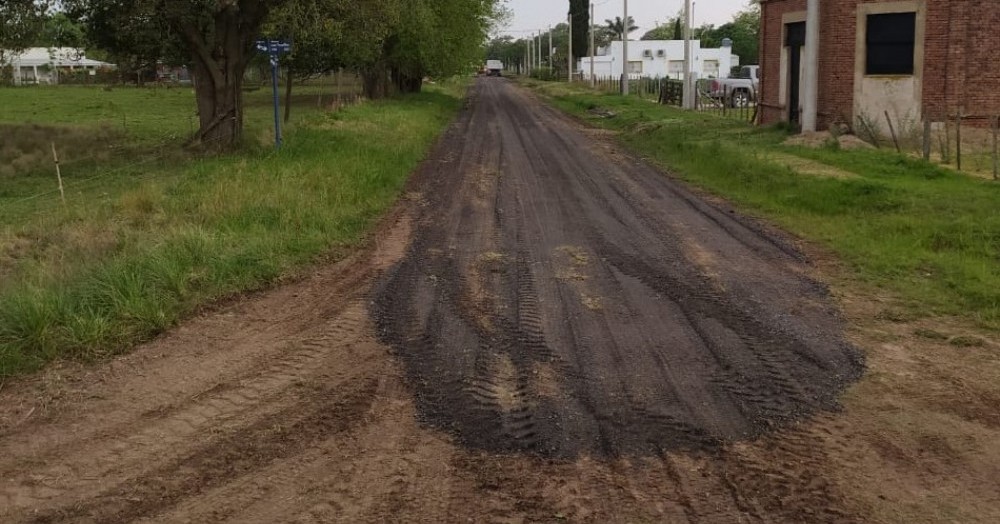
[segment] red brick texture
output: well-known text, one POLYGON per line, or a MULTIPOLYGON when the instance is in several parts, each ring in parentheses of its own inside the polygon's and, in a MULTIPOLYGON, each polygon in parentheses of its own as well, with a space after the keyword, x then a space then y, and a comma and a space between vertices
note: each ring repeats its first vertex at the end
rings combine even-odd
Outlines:
MULTIPOLYGON (((923 112, 935 119, 962 110, 971 125, 988 125, 988 117, 1000 115, 1000 0, 926 0, 927 7, 924 49, 923 112)), ((857 5, 892 0, 821 0, 821 19, 818 110, 820 128, 837 121, 853 122, 854 83, 857 13, 857 5)), ((762 0, 761 55, 761 120, 765 125, 788 119, 787 101, 780 99, 781 52, 784 45, 782 19, 786 13, 806 11, 806 0, 762 0)))

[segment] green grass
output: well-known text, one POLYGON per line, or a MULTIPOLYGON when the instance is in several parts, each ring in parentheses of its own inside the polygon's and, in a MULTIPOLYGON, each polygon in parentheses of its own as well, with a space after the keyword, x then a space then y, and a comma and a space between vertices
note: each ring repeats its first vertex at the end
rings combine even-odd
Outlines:
MULTIPOLYGON (((0 376, 32 371, 54 358, 96 358, 119 352, 164 330, 203 304, 234 293, 261 288, 326 255, 356 246, 377 217, 395 201, 409 175, 461 105, 460 85, 435 86, 419 95, 350 107, 337 112, 303 111, 280 153, 263 147, 218 158, 187 159, 175 151, 146 158, 147 162, 120 162, 110 171, 96 167, 67 175, 67 206, 61 205, 57 193, 24 200, 54 186, 54 174, 44 171, 0 179, 0 317, 0 376)), ((77 114, 75 124, 99 127, 102 113, 77 114)), ((190 110, 175 93, 161 94, 166 108, 190 110)), ((180 129, 187 124, 177 117, 147 129, 180 129)), ((136 92, 125 97, 139 101, 148 94, 136 92)), ((30 90, 16 90, 16 96, 33 96, 30 90)), ((11 95, 0 90, 0 99, 11 95)))
MULTIPOLYGON (((115 87, 111 89, 89 86, 33 86, 22 88, 0 88, 0 123, 78 126, 104 128, 125 134, 138 142, 155 143, 190 136, 197 128, 198 122, 193 89, 189 87, 153 88, 115 87)), ((273 106, 271 89, 264 88, 244 93, 245 117, 246 127, 252 134, 268 130, 273 121, 273 106)), ((328 84, 314 84, 295 87, 294 94, 305 110, 309 110, 321 94, 329 99, 337 88, 328 84)), ((339 92, 355 91, 358 86, 344 84, 339 92)))
POLYGON ((553 104, 598 126, 620 131, 619 140, 627 147, 671 170, 684 180, 730 200, 749 213, 765 217, 797 235, 827 247, 849 264, 853 279, 893 291, 915 315, 953 315, 971 318, 987 329, 1000 329, 1000 184, 967 176, 925 162, 882 150, 791 147, 782 144, 789 134, 777 128, 760 129, 711 115, 690 113, 632 98, 595 93, 580 87, 527 81, 529 85, 548 95, 553 104), (772 157, 793 155, 849 175, 841 178, 807 175, 772 157), (594 118, 587 111, 598 107, 615 112, 614 118, 594 118))

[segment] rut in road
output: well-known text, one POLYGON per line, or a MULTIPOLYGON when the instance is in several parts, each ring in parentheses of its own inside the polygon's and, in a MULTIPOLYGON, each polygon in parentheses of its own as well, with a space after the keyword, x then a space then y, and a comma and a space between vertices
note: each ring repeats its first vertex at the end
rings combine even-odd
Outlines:
POLYGON ((523 450, 554 457, 600 454, 656 453, 673 449, 712 448, 725 441, 753 437, 814 412, 835 407, 837 395, 863 372, 862 355, 843 340, 841 322, 824 286, 805 276, 806 263, 787 240, 726 209, 711 205, 644 163, 604 147, 575 123, 501 79, 483 79, 474 86, 466 109, 446 139, 424 193, 426 202, 407 256, 377 284, 373 309, 382 338, 402 358, 424 420, 452 432, 465 445, 488 450, 523 450))
POLYGON ((55 364, 38 375, 0 386, 0 522, 82 523, 161 522, 305 523, 460 522, 873 522, 847 496, 837 471, 858 469, 857 433, 845 429, 842 414, 824 413, 754 441, 710 446, 722 438, 753 432, 831 403, 838 387, 860 369, 854 353, 838 339, 839 324, 821 288, 798 275, 803 266, 792 250, 684 192, 638 162, 621 171, 608 164, 601 143, 579 133, 579 127, 493 79, 477 86, 467 110, 409 182, 406 194, 361 249, 335 264, 322 264, 286 285, 219 304, 127 354, 99 364, 55 364), (640 451, 679 444, 711 448, 609 458, 587 453, 569 460, 551 460, 545 453, 640 451), (537 453, 496 453, 457 444, 504 450, 532 449, 537 453), (448 429, 448 434, 420 423, 418 417, 448 429), (555 137, 564 142, 549 155, 555 137))

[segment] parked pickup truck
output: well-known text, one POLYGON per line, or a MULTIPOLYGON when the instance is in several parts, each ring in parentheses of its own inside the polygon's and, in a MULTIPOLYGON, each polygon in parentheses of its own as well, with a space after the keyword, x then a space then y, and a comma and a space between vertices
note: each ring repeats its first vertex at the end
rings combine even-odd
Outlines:
POLYGON ((486 72, 487 76, 502 76, 503 65, 502 61, 498 60, 487 60, 486 65, 486 72))
POLYGON ((755 102, 759 87, 759 66, 752 65, 742 67, 736 76, 725 79, 713 79, 709 84, 708 93, 711 98, 723 101, 732 107, 743 107, 755 102))

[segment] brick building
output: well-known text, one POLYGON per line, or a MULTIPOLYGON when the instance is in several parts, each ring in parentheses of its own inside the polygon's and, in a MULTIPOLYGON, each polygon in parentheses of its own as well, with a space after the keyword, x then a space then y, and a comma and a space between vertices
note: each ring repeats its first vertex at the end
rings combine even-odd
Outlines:
MULTIPOLYGON (((915 125, 926 115, 937 121, 961 109, 972 125, 988 125, 989 118, 1000 114, 1000 0, 820 0, 820 22, 818 74, 818 126, 822 129, 837 121, 856 126, 861 119, 885 128, 884 110, 900 125, 915 125)), ((782 121, 799 122, 801 117, 801 88, 803 80, 806 8, 806 0, 762 0, 761 49, 761 117, 764 124, 782 121)))

